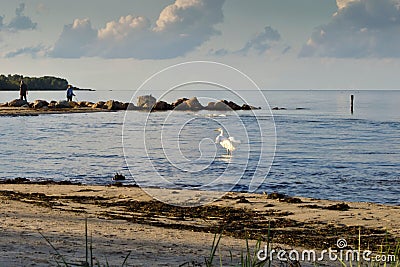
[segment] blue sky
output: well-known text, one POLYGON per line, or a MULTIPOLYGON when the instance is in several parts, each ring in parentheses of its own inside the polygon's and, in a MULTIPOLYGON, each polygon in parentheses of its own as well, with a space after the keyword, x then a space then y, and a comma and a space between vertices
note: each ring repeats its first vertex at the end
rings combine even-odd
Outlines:
POLYGON ((253 0, 249 1, 233 0, 123 0, 113 1, 97 0, 75 1, 31 0, 23 2, 0 0, 0 74, 18 73, 28 76, 54 75, 67 78, 70 82, 81 87, 104 89, 135 89, 150 75, 170 65, 193 60, 209 60, 228 64, 246 73, 261 87, 267 89, 395 89, 400 88, 400 0, 253 0))

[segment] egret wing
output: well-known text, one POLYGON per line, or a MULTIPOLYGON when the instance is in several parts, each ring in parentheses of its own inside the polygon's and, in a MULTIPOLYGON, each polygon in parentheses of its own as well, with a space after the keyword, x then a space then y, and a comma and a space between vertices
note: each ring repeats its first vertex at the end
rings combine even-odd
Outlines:
POLYGON ((228 137, 229 141, 235 144, 241 144, 241 141, 239 140, 237 140, 233 137, 229 137, 229 139, 228 137))

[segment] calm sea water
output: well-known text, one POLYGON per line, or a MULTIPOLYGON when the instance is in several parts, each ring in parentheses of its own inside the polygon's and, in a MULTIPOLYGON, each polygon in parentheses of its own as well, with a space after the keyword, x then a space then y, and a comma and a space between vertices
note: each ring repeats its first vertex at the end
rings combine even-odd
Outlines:
MULTIPOLYGON (((271 107, 283 107, 287 109, 270 112, 263 98, 256 91, 240 91, 230 95, 218 90, 197 91, 175 91, 164 96, 165 100, 172 101, 179 97, 201 96, 204 100, 225 98, 233 100, 241 104, 243 99, 253 105, 263 107, 259 112, 164 112, 148 114, 144 112, 130 111, 125 117, 125 112, 106 113, 46 115, 27 117, 0 117, 0 179, 22 177, 36 180, 49 179, 78 181, 89 184, 108 184, 116 171, 127 175, 127 183, 135 183, 134 179, 144 186, 152 186, 220 190, 247 191, 252 180, 257 180, 258 192, 282 192, 290 195, 339 200, 400 204, 400 91, 263 91, 271 107), (223 149, 212 142, 217 134, 213 129, 221 127, 243 142, 232 157, 226 157, 223 149), (355 95, 355 113, 350 115, 349 102, 351 93, 355 95), (268 164, 274 160, 270 169, 268 164)), ((78 99, 95 101, 110 99, 129 101, 133 94, 128 91, 99 91, 95 92, 77 92, 78 99)), ((29 99, 64 99, 64 92, 30 92, 29 99)), ((6 92, 0 94, 0 103, 15 98, 16 92, 6 92)), ((158 97, 163 94, 154 90, 153 95, 158 97)))

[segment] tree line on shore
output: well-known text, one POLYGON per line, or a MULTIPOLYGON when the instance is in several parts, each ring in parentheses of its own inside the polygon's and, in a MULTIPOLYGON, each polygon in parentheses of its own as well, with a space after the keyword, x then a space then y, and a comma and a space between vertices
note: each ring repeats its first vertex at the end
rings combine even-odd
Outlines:
POLYGON ((51 76, 35 77, 25 77, 21 75, 17 74, 11 75, 6 76, 2 74, 0 77, 0 90, 19 90, 20 86, 20 81, 23 80, 28 86, 28 90, 66 90, 69 82, 65 79, 51 76))

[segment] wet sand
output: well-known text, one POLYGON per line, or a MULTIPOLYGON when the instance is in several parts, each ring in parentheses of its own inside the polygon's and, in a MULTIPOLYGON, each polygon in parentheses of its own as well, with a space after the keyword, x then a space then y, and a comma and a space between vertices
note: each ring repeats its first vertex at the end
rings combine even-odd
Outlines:
POLYGON ((105 109, 95 109, 87 107, 87 108, 81 107, 83 108, 62 108, 54 109, 56 108, 46 109, 42 108, 40 109, 36 109, 20 107, 21 108, 13 107, 0 107, 0 116, 36 116, 44 114, 58 114, 79 113, 101 112, 112 112, 112 111, 105 109))
MULTIPOLYGON (((220 199, 208 205, 195 207, 171 206, 155 200, 137 187, 96 186, 45 184, 0 184, 0 266, 54 266, 54 252, 39 233, 47 237, 66 259, 74 261, 85 259, 84 219, 88 217, 89 233, 93 240, 93 254, 101 263, 105 263, 107 258, 110 264, 121 266, 125 256, 131 253, 128 259, 129 266, 178 266, 189 262, 185 266, 204 266, 204 257, 208 256, 215 233, 223 233, 219 253, 223 254, 224 265, 233 266, 230 255, 232 252, 234 264, 240 261, 240 252, 246 249, 245 237, 252 239, 251 246, 260 238, 264 245, 268 235, 268 227, 271 228, 272 243, 276 246, 298 247, 313 249, 324 249, 336 246, 337 238, 345 238, 351 247, 356 247, 361 232, 361 247, 378 249, 382 243, 395 244, 400 235, 400 207, 368 203, 355 203, 288 197, 278 194, 266 195, 262 194, 228 193, 220 199)), ((201 198, 202 191, 179 191, 179 195, 192 198, 193 202, 201 198)), ((177 190, 162 190, 163 196, 176 200, 177 190)))

